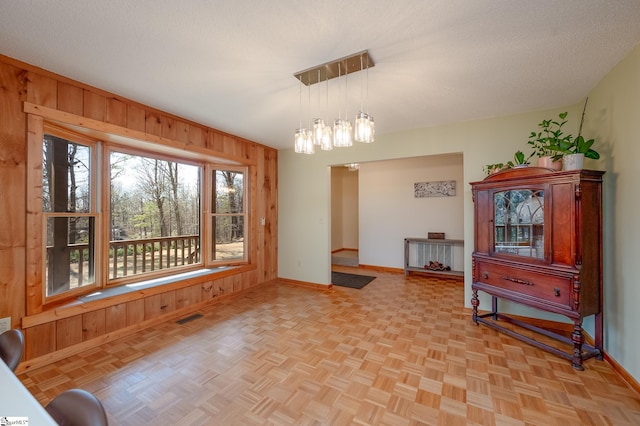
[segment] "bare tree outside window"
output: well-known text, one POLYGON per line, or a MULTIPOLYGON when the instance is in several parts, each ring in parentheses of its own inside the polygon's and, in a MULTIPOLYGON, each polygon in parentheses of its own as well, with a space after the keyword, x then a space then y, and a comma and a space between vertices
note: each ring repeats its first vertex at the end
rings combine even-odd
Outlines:
POLYGON ((95 283, 95 214, 92 210, 91 201, 91 148, 62 138, 46 134, 43 141, 43 213, 46 220, 46 267, 45 271, 46 295, 50 296, 95 283))
POLYGON ((243 172, 234 170, 214 170, 212 177, 212 187, 214 191, 212 199, 212 227, 214 231, 212 237, 212 261, 229 260, 245 260, 245 226, 244 189, 245 181, 243 172))
POLYGON ((111 175, 110 183, 111 203, 111 232, 109 276, 112 279, 149 272, 161 269, 173 268, 200 262, 200 167, 184 163, 122 153, 114 151, 110 153, 111 175))

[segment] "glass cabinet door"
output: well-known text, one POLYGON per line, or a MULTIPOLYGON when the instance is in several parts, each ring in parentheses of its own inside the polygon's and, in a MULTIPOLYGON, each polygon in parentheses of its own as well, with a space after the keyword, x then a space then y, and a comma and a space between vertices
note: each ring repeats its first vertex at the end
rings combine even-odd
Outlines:
POLYGON ((544 190, 534 189, 519 189, 496 192, 494 194, 494 252, 499 253, 506 253, 526 257, 544 259, 544 190))

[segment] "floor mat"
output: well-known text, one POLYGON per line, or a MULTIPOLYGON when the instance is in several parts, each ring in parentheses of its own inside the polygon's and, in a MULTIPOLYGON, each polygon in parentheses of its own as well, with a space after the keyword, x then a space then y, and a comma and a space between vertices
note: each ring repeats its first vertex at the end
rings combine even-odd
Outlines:
POLYGON ((351 288, 360 289, 367 285, 369 283, 377 277, 337 272, 332 271, 332 283, 333 285, 351 288))

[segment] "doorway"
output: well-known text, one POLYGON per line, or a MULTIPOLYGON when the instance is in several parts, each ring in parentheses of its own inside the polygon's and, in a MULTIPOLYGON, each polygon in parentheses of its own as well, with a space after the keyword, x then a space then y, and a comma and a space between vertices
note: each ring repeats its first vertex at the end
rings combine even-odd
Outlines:
POLYGON ((359 170, 353 167, 339 166, 331 166, 331 261, 332 265, 352 266, 356 268, 359 264, 359 215, 358 188, 359 170))

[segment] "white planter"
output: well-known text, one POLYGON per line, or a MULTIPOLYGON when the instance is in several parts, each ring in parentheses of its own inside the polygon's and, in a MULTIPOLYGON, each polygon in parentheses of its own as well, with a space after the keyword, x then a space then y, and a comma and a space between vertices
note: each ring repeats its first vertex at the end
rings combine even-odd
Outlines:
POLYGON ((584 154, 568 154, 563 157, 563 170, 567 171, 572 170, 579 170, 583 169, 584 154))

